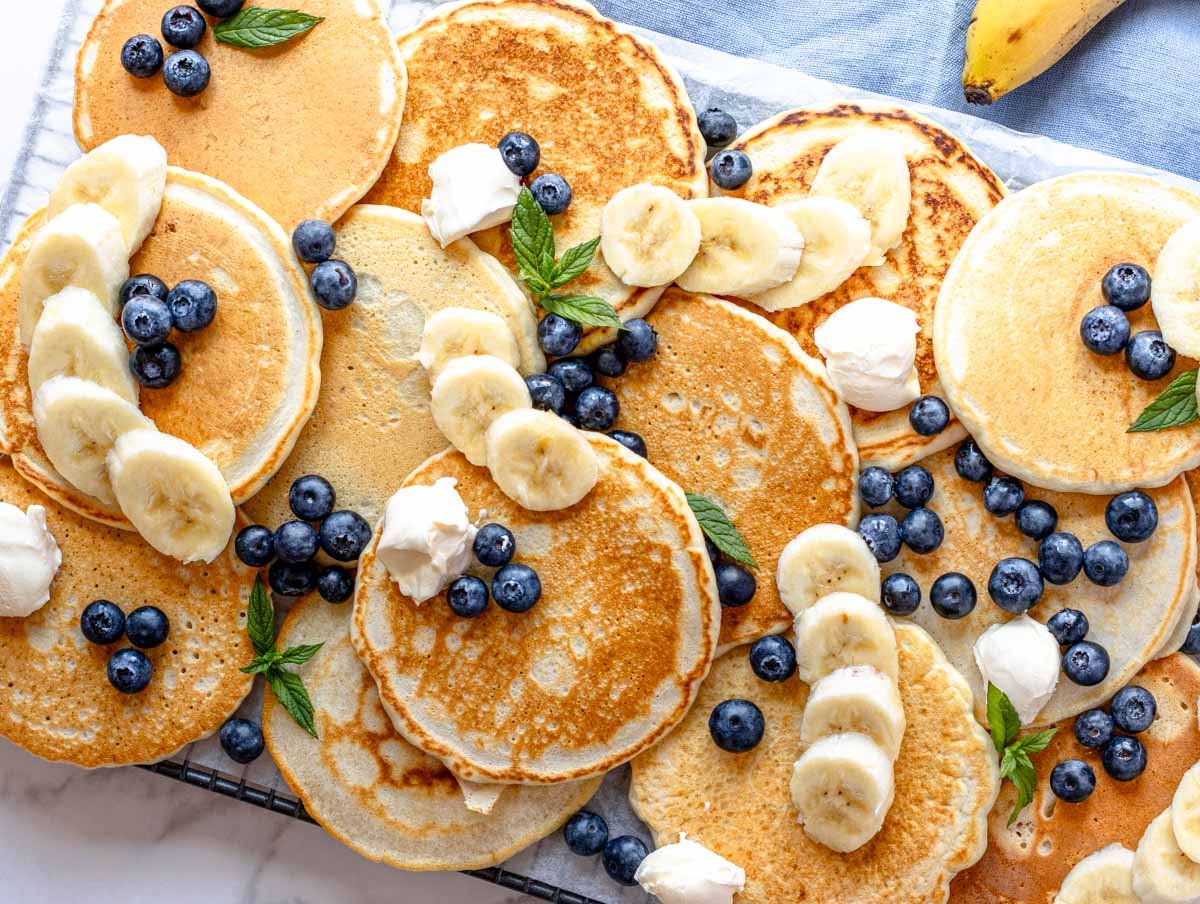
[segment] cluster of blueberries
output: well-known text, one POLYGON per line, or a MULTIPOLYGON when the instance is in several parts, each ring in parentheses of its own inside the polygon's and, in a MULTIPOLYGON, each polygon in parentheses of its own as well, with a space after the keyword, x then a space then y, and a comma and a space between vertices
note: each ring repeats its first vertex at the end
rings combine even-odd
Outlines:
POLYGON ((161 22, 161 34, 166 43, 177 49, 164 59, 164 51, 161 43, 150 34, 135 35, 126 41, 121 51, 121 64, 130 75, 139 78, 150 78, 161 70, 165 85, 174 94, 181 97, 193 97, 203 92, 210 82, 211 68, 207 59, 195 50, 205 35, 208 25, 201 11, 216 18, 228 18, 239 12, 245 0, 195 0, 200 8, 186 5, 177 6, 167 11, 161 22))
POLYGON ((334 488, 328 481, 318 475, 305 475, 294 481, 289 490, 289 505, 296 518, 285 522, 274 531, 262 525, 244 527, 235 538, 235 551, 240 561, 253 568, 268 567, 268 583, 272 591, 282 596, 299 597, 316 590, 330 603, 344 603, 354 593, 355 569, 334 565, 318 568, 312 561, 320 549, 337 562, 356 562, 371 539, 371 527, 363 517, 351 510, 334 510, 336 499, 334 488))
MULTIPOLYGON (((720 702, 711 712, 708 725, 713 742, 724 751, 737 754, 746 752, 759 745, 765 730, 765 720, 760 708, 750 700, 735 698, 720 702)), ((768 635, 755 642, 750 648, 749 657, 751 668, 759 679, 773 683, 786 681, 795 673, 797 665, 795 648, 783 635, 768 635)))
POLYGON ((336 237, 331 224, 320 220, 305 220, 296 227, 292 235, 293 248, 299 260, 316 265, 310 275, 310 285, 318 305, 327 310, 342 310, 353 302, 356 296, 358 284, 355 272, 346 261, 332 258, 336 247, 336 237))
POLYGON ((1083 317, 1080 327, 1081 338, 1088 349, 1097 354, 1108 356, 1124 351, 1126 363, 1133 374, 1143 380, 1154 381, 1168 375, 1176 362, 1176 352, 1164 340, 1160 331, 1147 330, 1131 335, 1131 328, 1127 314, 1144 306, 1151 296, 1151 277, 1144 267, 1130 263, 1122 263, 1111 268, 1102 279, 1101 289, 1105 304, 1091 310, 1083 317))
POLYGON ((894 499, 909 511, 899 523, 894 516, 884 513, 868 513, 861 518, 858 531, 879 562, 890 562, 899 555, 902 543, 918 554, 928 554, 939 548, 944 539, 944 528, 938 515, 926 506, 933 496, 935 486, 933 477, 927 469, 918 465, 910 465, 895 475, 880 467, 869 467, 860 474, 859 486, 862 499, 869 507, 881 507, 894 499))
MULTIPOLYGON (((473 555, 482 566, 498 569, 492 577, 490 594, 500 608, 510 612, 521 613, 528 611, 539 601, 542 591, 540 579, 535 570, 527 565, 511 562, 516 552, 516 539, 509 529, 499 523, 488 523, 478 530, 473 545, 473 555)), ((447 600, 452 611, 460 617, 473 618, 483 613, 489 602, 489 588, 483 579, 473 575, 462 575, 452 582, 447 589, 447 600)))
MULTIPOLYGON (((1157 707, 1155 697, 1145 687, 1130 685, 1117 692, 1112 699, 1109 713, 1099 708, 1088 710, 1078 716, 1074 723, 1074 735, 1080 744, 1089 749, 1100 749, 1103 769, 1115 780, 1125 782, 1135 779, 1147 768, 1147 754, 1144 745, 1134 736, 1149 728, 1156 717, 1157 707), (1126 733, 1116 735, 1116 729, 1126 733)), ((1095 788, 1096 777, 1090 765, 1081 759, 1068 759, 1057 764, 1051 772, 1050 787, 1055 796, 1066 802, 1077 803, 1087 799, 1095 788)))
POLYGON ((217 295, 209 285, 199 280, 184 280, 171 289, 158 277, 148 274, 140 274, 127 279, 120 290, 121 324, 125 335, 136 345, 130 356, 130 371, 143 386, 156 389, 168 386, 177 378, 181 370, 181 357, 178 347, 167 339, 173 330, 185 333, 199 332, 211 324, 217 312, 217 295))
POLYGON ((110 601, 101 599, 91 602, 80 615, 80 629, 86 639, 94 644, 106 646, 117 643, 124 635, 132 646, 119 649, 112 653, 107 664, 107 677, 112 686, 123 694, 136 694, 145 689, 150 682, 153 671, 151 662, 143 651, 161 645, 167 638, 170 626, 167 616, 155 606, 141 606, 126 616, 120 607, 110 601))
POLYGON ((623 835, 610 838, 608 826, 603 817, 592 811, 584 809, 578 812, 568 820, 563 829, 564 839, 569 849, 576 855, 588 857, 600 854, 603 867, 610 878, 621 885, 630 886, 637 884, 634 877, 639 867, 648 854, 647 845, 634 835, 623 835))
MULTIPOLYGON (((498 147, 505 164, 512 173, 522 180, 527 179, 538 167, 541 157, 540 145, 533 137, 524 132, 515 131, 507 133, 500 141, 498 147)), ((566 211, 573 197, 572 187, 563 176, 552 173, 545 173, 532 180, 528 187, 535 200, 548 216, 559 215, 566 211)))
POLYGON ((750 157, 741 150, 722 150, 732 143, 738 132, 736 120, 728 113, 718 108, 709 108, 697 114, 699 129, 710 151, 717 151, 712 155, 709 165, 711 179, 722 190, 734 190, 744 185, 751 177, 753 169, 750 157))

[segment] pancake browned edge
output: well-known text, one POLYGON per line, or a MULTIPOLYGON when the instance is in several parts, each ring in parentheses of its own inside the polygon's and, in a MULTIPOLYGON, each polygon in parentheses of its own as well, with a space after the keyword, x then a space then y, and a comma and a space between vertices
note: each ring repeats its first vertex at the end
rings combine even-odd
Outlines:
POLYGON ((1197 726, 1197 699, 1200 695, 1200 668, 1189 658, 1178 654, 1150 662, 1131 682, 1146 688, 1157 698, 1158 716, 1149 729, 1137 736, 1147 749, 1148 766, 1138 779, 1121 783, 1109 777, 1101 765, 1099 751, 1084 748, 1073 737, 1073 719, 1057 723, 1058 731, 1046 750, 1031 757, 1039 775, 1035 797, 1011 828, 1005 827, 1016 797, 1012 783, 1006 781, 989 819, 989 847, 976 866, 958 876, 951 886, 951 904, 1048 904, 1071 868, 1089 854, 1113 842, 1134 850, 1147 825, 1169 806, 1182 774, 1200 759, 1200 731, 1197 726), (1057 800, 1049 789, 1049 773, 1055 764, 1066 759, 1081 759, 1091 766, 1096 777, 1095 791, 1082 803, 1072 804, 1057 800))
MULTIPOLYGON (((901 142, 908 160, 912 187, 910 219, 900 245, 887 253, 885 265, 861 268, 836 290, 803 306, 771 313, 745 302, 750 308, 795 336, 808 354, 820 357, 812 336, 816 327, 842 306, 865 295, 885 298, 913 310, 920 326, 915 363, 923 394, 941 395, 932 348, 933 312, 942 282, 958 250, 974 226, 1007 193, 1000 179, 952 134, 935 123, 904 108, 888 104, 862 101, 801 108, 786 112, 746 131, 732 147, 745 151, 754 163, 754 174, 743 188, 727 193, 769 206, 805 198, 824 156, 837 142, 860 130, 876 130, 901 142)), ((909 426, 906 408, 881 414, 851 408, 862 465, 879 464, 894 471, 961 439, 966 433, 956 421, 934 437, 921 437, 909 426)))

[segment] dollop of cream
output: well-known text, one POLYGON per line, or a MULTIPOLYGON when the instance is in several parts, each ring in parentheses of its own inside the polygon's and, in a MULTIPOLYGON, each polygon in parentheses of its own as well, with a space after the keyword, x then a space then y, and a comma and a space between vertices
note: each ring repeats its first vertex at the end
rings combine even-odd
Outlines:
POLYGON ((883 299, 868 297, 851 302, 832 314, 814 331, 814 340, 824 359, 831 382, 846 402, 866 411, 883 412, 898 409, 920 396, 919 380, 915 369, 916 337, 919 327, 915 314, 905 307, 883 299))
POLYGON ((991 683, 1008 696, 1023 724, 1032 722, 1050 699, 1058 684, 1061 665, 1061 654, 1058 642, 1044 625, 1027 615, 1021 615, 1005 623, 990 626, 974 644, 974 656, 985 683, 991 683))
POLYGON ((47 525, 45 508, 39 505, 32 505, 24 512, 9 503, 0 503, 0 617, 26 617, 41 608, 50 599, 50 586, 62 562, 61 552, 55 539, 47 525))
POLYGON ((745 884, 745 873, 743 869, 681 833, 679 842, 658 848, 652 852, 642 861, 635 874, 635 879, 647 893, 655 895, 665 904, 731 904, 734 894, 742 892, 745 884))
POLYGON ((443 248, 469 234, 510 221, 521 189, 520 179, 508 169, 498 148, 478 143, 460 145, 443 153, 430 164, 427 171, 433 182, 431 197, 422 201, 422 214, 433 236, 443 248))
POLYGON ((420 604, 434 597, 464 572, 470 562, 476 529, 470 521, 466 506, 455 488, 457 482, 452 478, 441 478, 431 486, 410 486, 397 491, 386 504, 382 531, 376 554, 403 595, 420 604))

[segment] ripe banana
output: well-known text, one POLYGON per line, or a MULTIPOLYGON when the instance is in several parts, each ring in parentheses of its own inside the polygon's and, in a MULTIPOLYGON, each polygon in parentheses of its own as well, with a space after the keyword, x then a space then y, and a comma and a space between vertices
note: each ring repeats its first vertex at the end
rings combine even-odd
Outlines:
POLYGON ((1137 900, 1143 904, 1190 904, 1200 899, 1200 865, 1190 859, 1179 846, 1172 827, 1171 814, 1169 808, 1153 820, 1142 835, 1134 855, 1132 870, 1132 887, 1137 900))
POLYGON ((702 226, 700 248, 691 264, 676 280, 685 291, 723 295, 753 296, 787 282, 795 276, 802 257, 803 238, 794 223, 784 214, 774 209, 738 198, 719 197, 687 201, 702 226))
POLYGON ((834 671, 819 680, 811 689, 801 723, 801 741, 807 745, 831 735, 850 732, 866 735, 878 744, 893 762, 898 756, 906 726, 906 717, 896 682, 871 666, 848 666, 834 671))
POLYGON ((534 511, 552 511, 567 508, 582 500, 597 483, 599 467, 596 452, 581 432, 553 413, 529 408, 512 410, 494 420, 486 433, 486 456, 492 477, 503 493, 525 508, 534 511))
POLYGON ((977 0, 966 38, 965 62, 962 80, 966 100, 971 103, 990 104, 1009 92, 1032 80, 1055 64, 1107 15, 1122 4, 1125 0, 977 0))
POLYGON ((474 465, 481 466, 488 464, 485 434, 492 422, 502 415, 513 410, 532 407, 531 397, 524 380, 512 366, 499 358, 489 355, 475 355, 450 360, 433 383, 431 394, 431 412, 436 425, 450 443, 474 465))
POLYGON ((1132 873, 1134 853, 1120 844, 1113 843, 1092 853, 1075 865, 1065 878, 1054 900, 1054 904, 1139 904, 1132 888, 1132 873))
POLYGON ((670 284, 688 269, 699 250, 701 241, 701 222, 686 202, 668 188, 651 184, 639 184, 621 190, 607 203, 602 215, 600 249, 605 262, 625 285, 651 288, 670 284))
POLYGON ((878 744, 864 735, 847 733, 825 737, 808 747, 794 765, 791 786, 792 799, 799 812, 799 822, 811 838, 837 852, 846 853, 856 850, 878 833, 893 802, 895 786, 892 762, 878 744))
POLYGON ((818 524, 804 530, 786 545, 779 558, 776 575, 776 582, 782 601, 794 616, 798 616, 820 599, 836 591, 856 593, 876 603, 880 601, 881 581, 878 561, 858 532, 838 524, 818 524))
POLYGON ((453 307, 436 312, 426 323, 416 358, 426 370, 431 381, 436 380, 442 369, 450 360, 475 355, 490 355, 500 359, 516 370, 520 365, 520 354, 515 336, 504 319, 493 313, 476 309, 453 307))
POLYGON ((1165 341, 1180 354, 1193 358, 1200 357, 1200 219, 1188 222, 1173 234, 1161 250, 1154 268, 1151 306, 1165 341))
POLYGON ((885 613, 877 603, 855 593, 835 592, 824 597, 815 604, 802 612, 795 622, 797 673, 801 680, 810 685, 839 668, 852 665, 871 665, 895 682, 898 675, 898 651, 893 628, 885 613))
POLYGON ((1187 771, 1181 779, 1174 795, 1170 809, 1172 826, 1177 843, 1187 856, 1194 861, 1200 862, 1200 764, 1196 764, 1187 771))
POLYGON ((112 391, 134 405, 138 405, 139 391, 129 369, 128 353, 122 332, 101 302, 87 290, 70 287, 47 300, 33 333, 27 367, 30 390, 35 396, 44 383, 56 376, 76 377, 96 383, 112 391))

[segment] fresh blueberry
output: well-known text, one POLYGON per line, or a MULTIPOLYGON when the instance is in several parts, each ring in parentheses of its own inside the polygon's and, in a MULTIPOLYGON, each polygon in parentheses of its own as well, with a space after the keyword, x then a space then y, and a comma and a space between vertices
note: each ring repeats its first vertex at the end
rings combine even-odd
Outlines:
POLYGON ((986 481, 992 475, 992 466, 973 439, 969 438, 958 447, 955 457, 955 467, 958 474, 966 480, 977 483, 986 481))
POLYGON ((312 272, 310 279, 311 286, 318 305, 327 310, 335 311, 344 309, 354 301, 357 291, 357 277, 350 265, 343 260, 331 259, 317 265, 312 272))
POLYGON ((749 656, 752 669, 760 679, 770 682, 782 682, 791 677, 796 671, 796 654, 793 646, 785 637, 778 635, 768 635, 758 640, 752 645, 749 656))
POLYGON ((1080 335, 1085 346, 1094 353, 1107 356, 1115 355, 1125 349, 1130 339, 1131 329, 1127 316, 1123 311, 1113 305, 1103 305, 1090 310, 1080 321, 1080 335))
POLYGON ((1133 374, 1143 380, 1152 381, 1158 380, 1166 376, 1174 366, 1177 352, 1164 341, 1160 332, 1156 330, 1146 330, 1134 334, 1125 348, 1125 354, 1127 365, 1133 374))
POLYGON ((591 386, 579 393, 575 405, 575 413, 583 430, 606 431, 613 427, 619 414, 620 408, 619 402, 615 394, 605 387, 591 386))
POLYGON ((150 682, 153 670, 150 661, 145 654, 138 650, 130 648, 123 648, 113 653, 107 664, 107 677, 114 688, 125 694, 135 694, 145 689, 150 682))
POLYGON ((1024 489, 1020 481, 1011 477, 999 477, 993 476, 985 486, 983 497, 985 509, 994 515, 1001 517, 1014 513, 1024 501, 1024 489))
POLYGON ((747 604, 755 594, 757 587, 756 579, 748 569, 731 562, 723 562, 715 567, 715 574, 720 602, 723 607, 734 608, 747 604))
POLYGON ((1084 551, 1083 569, 1087 577, 1095 584, 1106 587, 1118 584, 1127 574, 1129 566, 1128 556, 1120 545, 1110 540, 1103 540, 1092 545, 1084 551))
POLYGON ((751 750, 761 741, 765 726, 762 712, 754 703, 743 699, 730 699, 719 703, 711 712, 708 724, 711 736, 720 749, 733 753, 741 753, 751 750))
POLYGON ((294 230, 292 236, 293 249, 300 260, 315 264, 323 263, 332 257, 336 244, 336 237, 332 226, 323 220, 309 219, 301 222, 294 230))
POLYGON ((181 5, 172 8, 165 13, 161 21, 162 36, 168 44, 180 49, 191 49, 199 44, 207 29, 207 22, 198 10, 191 6, 181 5))
POLYGON ((1130 263, 1123 263, 1115 266, 1107 272, 1102 281, 1102 293, 1106 301, 1124 311, 1131 311, 1141 307, 1151 298, 1151 277, 1144 267, 1130 263))
POLYGON ((371 527, 357 512, 342 510, 331 513, 322 523, 319 530, 319 540, 320 548, 336 561, 343 562, 357 561, 371 538, 371 527))
POLYGON ((549 313, 540 321, 537 332, 541 347, 546 354, 555 357, 563 357, 571 354, 577 346, 583 335, 582 327, 577 323, 554 313, 549 313))
POLYGON ((1084 613, 1076 609, 1064 608, 1053 615, 1046 621, 1046 626, 1060 646, 1070 646, 1084 640, 1090 629, 1089 621, 1084 613))
POLYGON ((513 174, 522 179, 532 174, 539 164, 541 151, 538 142, 531 136, 525 133, 517 131, 508 132, 500 141, 498 147, 505 164, 513 174))
POLYGON ((904 518, 900 525, 900 538, 905 545, 918 554, 928 554, 940 547, 944 539, 944 528, 938 515, 930 509, 919 507, 911 510, 904 518))
POLYGON ((123 330, 128 338, 139 346, 154 345, 166 339, 172 330, 172 316, 168 304, 152 296, 142 295, 133 297, 123 308, 121 316, 123 330))
POLYGON ((712 180, 718 187, 724 190, 735 190, 746 184, 753 174, 753 166, 750 158, 746 153, 736 150, 724 150, 715 154, 710 163, 710 172, 712 180))
POLYGON ((624 325, 624 329, 619 332, 617 343, 626 360, 631 363, 640 363, 649 360, 656 352, 658 343, 657 334, 646 320, 639 318, 628 320, 624 325))
POLYGON ((1044 579, 1051 584, 1060 585, 1067 585, 1078 576, 1083 564, 1083 550, 1081 542, 1075 535, 1064 532, 1056 532, 1050 534, 1040 542, 1038 550, 1038 565, 1044 579))
POLYGON ((246 765, 258 758, 263 752, 265 745, 261 728, 257 723, 241 718, 231 718, 222 725, 219 734, 220 744, 226 755, 236 762, 246 765))
POLYGON ((490 567, 503 567, 512 561, 516 548, 515 537, 509 529, 498 523, 488 523, 479 529, 473 543, 473 552, 477 560, 483 565, 490 567))
POLYGON ((457 615, 464 618, 474 618, 481 614, 487 607, 489 599, 489 591, 484 581, 477 577, 470 575, 464 575, 453 581, 449 586, 447 593, 448 604, 453 612, 457 615))
POLYGON ((942 432, 949 424, 950 415, 948 407, 942 399, 936 396, 927 395, 915 400, 909 411, 909 419, 910 425, 916 433, 922 436, 933 436, 942 432))
POLYGON ((216 18, 230 18, 240 11, 246 0, 197 0, 197 4, 202 11, 216 18))
POLYGON ((902 573, 892 573, 882 582, 881 599, 883 607, 891 614, 900 616, 911 615, 918 608, 921 598, 921 590, 916 581, 909 575, 902 573))
POLYGON ((276 556, 284 562, 295 563, 310 561, 316 554, 319 543, 318 531, 308 522, 297 520, 289 520, 281 525, 275 532, 274 541, 276 556))
POLYGON ((235 551, 238 558, 246 565, 252 568, 260 568, 266 566, 273 560, 275 555, 274 540, 274 533, 266 527, 261 525, 252 525, 244 528, 237 534, 235 541, 235 551))
POLYGON ((1075 683, 1084 686, 1093 686, 1103 681, 1109 672, 1110 664, 1108 653, 1102 646, 1090 641, 1080 641, 1070 646, 1063 657, 1063 670, 1068 678, 1075 683))
POLYGON ((155 37, 145 34, 139 34, 127 40, 123 46, 121 54, 121 64, 130 75, 139 78, 149 78, 156 74, 163 66, 164 52, 161 44, 155 37))
POLYGON ((618 343, 614 342, 601 347, 593 354, 591 362, 592 366, 597 373, 609 377, 618 377, 623 375, 628 367, 628 362, 621 351, 618 343))
POLYGON ((334 509, 336 495, 333 487, 328 480, 317 475, 306 475, 294 480, 289 490, 289 505, 292 512, 299 518, 305 521, 317 522, 327 517, 334 509))
POLYGON ((1130 734, 1136 734, 1148 729, 1155 719, 1157 711, 1156 701, 1153 695, 1142 686, 1130 685, 1116 692, 1111 702, 1110 707, 1113 720, 1118 729, 1130 734))
POLYGON ((548 374, 558 379, 568 394, 576 394, 593 385, 595 381, 595 375, 587 361, 579 357, 569 357, 560 359, 549 365, 548 374))
POLYGON ((592 856, 601 852, 608 841, 608 827, 606 821, 599 815, 587 810, 581 810, 569 819, 563 830, 564 839, 570 851, 580 856, 592 856))
POLYGON ((900 471, 895 477, 895 496, 897 501, 906 508, 913 509, 923 506, 930 501, 933 495, 935 486, 933 478, 929 471, 918 465, 912 465, 900 471))
POLYGON ((634 877, 638 868, 648 853, 646 846, 639 838, 625 834, 609 840, 604 846, 601 859, 604 869, 611 879, 621 885, 632 886, 637 884, 634 877))
POLYGON ((125 622, 125 633, 131 643, 136 647, 146 649, 158 646, 166 641, 170 628, 169 619, 163 611, 153 606, 143 606, 136 609, 127 616, 125 622))
POLYGON ((1187 654, 1194 655, 1200 654, 1200 618, 1193 622, 1185 639, 1180 648, 1180 652, 1187 654))
POLYGON ((972 612, 976 604, 977 595, 974 585, 966 575, 956 572, 949 572, 935 579, 930 591, 930 603, 939 616, 949 619, 961 619, 972 612))
POLYGON ((643 458, 647 458, 647 448, 644 439, 638 434, 630 431, 618 430, 613 430, 608 433, 609 437, 615 440, 628 449, 643 458))
POLYGON ((571 202, 573 194, 570 184, 561 176, 556 174, 544 173, 533 180, 530 186, 530 192, 546 214, 550 216, 561 214, 567 209, 571 202))
POLYGON ((316 581, 317 590, 323 599, 332 604, 338 604, 343 603, 350 599, 354 592, 355 586, 355 570, 340 566, 330 565, 319 570, 316 581))
POLYGON ((202 93, 208 86, 211 76, 211 69, 207 60, 200 54, 192 50, 178 50, 167 57, 163 67, 163 79, 166 86, 171 92, 180 97, 193 97, 202 93))
POLYGON ((510 564, 501 568, 495 575, 492 582, 492 595, 499 607, 509 612, 520 613, 526 612, 536 604, 540 598, 542 590, 540 579, 533 569, 523 564, 510 564))
POLYGON ((1022 503, 1018 508, 1015 515, 1015 522, 1018 529, 1022 534, 1035 540, 1041 540, 1054 531, 1058 521, 1057 511, 1050 505, 1038 500, 1029 500, 1022 503))
POLYGON ((168 296, 167 303, 174 327, 182 332, 194 332, 204 329, 212 323, 217 310, 217 295, 210 286, 200 280, 184 280, 174 287, 168 296))
POLYGON ((1006 611, 1017 614, 1026 612, 1041 599, 1043 591, 1043 581, 1036 566, 1029 560, 1018 557, 1010 557, 1001 560, 992 570, 988 583, 988 591, 991 598, 998 606, 1006 611))
POLYGON ((176 346, 168 341, 152 345, 138 345, 132 352, 130 358, 130 371, 141 385, 154 389, 164 388, 172 383, 179 375, 181 368, 181 356, 176 346))
POLYGON ((1074 734, 1078 742, 1083 746, 1090 749, 1098 749, 1105 745, 1113 735, 1114 722, 1111 716, 1101 709, 1090 709, 1077 716, 1074 723, 1074 734))
POLYGON ((316 588, 317 580, 317 570, 311 561, 293 563, 276 560, 272 562, 268 570, 268 584, 273 592, 282 596, 297 597, 308 594, 316 588))
POLYGON ((889 514, 871 513, 861 517, 857 531, 867 544, 879 563, 891 562, 900 553, 901 539, 900 528, 895 518, 889 514))
POLYGON ((1124 782, 1136 779, 1145 770, 1147 758, 1145 748, 1137 738, 1117 735, 1110 739, 1103 749, 1101 758, 1105 771, 1115 780, 1124 782))
POLYGON ((556 376, 546 373, 528 375, 525 380, 534 408, 557 414, 561 413, 566 401, 566 392, 561 381, 556 376))
POLYGON ((165 302, 169 294, 169 288, 162 280, 155 276, 148 274, 140 274, 129 278, 123 284, 119 293, 119 303, 123 307, 133 298, 139 296, 152 296, 165 302))
POLYGON ((86 639, 94 644, 105 645, 113 643, 120 639, 124 632, 125 624, 125 616, 120 607, 110 601, 101 599, 93 601, 83 611, 80 618, 80 628, 86 639))
POLYGON ((732 115, 718 108, 710 108, 698 114, 698 123, 700 132, 709 148, 718 149, 726 147, 733 141, 737 134, 737 123, 732 115))
POLYGON ((1119 540, 1132 543, 1146 541, 1154 532, 1158 523, 1158 514, 1156 504, 1148 495, 1140 491, 1134 490, 1114 496, 1106 506, 1105 519, 1107 527, 1119 540))
POLYGON ((705 536, 705 546, 707 554, 714 569, 720 564, 721 558, 721 554, 719 549, 711 539, 705 536))
POLYGON ((859 488, 860 496, 866 504, 872 507, 880 507, 886 504, 893 498, 895 491, 895 480, 890 472, 883 468, 876 466, 871 466, 862 471, 859 476, 859 488))
POLYGON ((1078 803, 1087 799, 1095 789, 1095 774, 1089 765, 1079 759, 1071 759, 1060 762, 1053 767, 1050 777, 1050 788, 1057 798, 1068 803, 1078 803))

